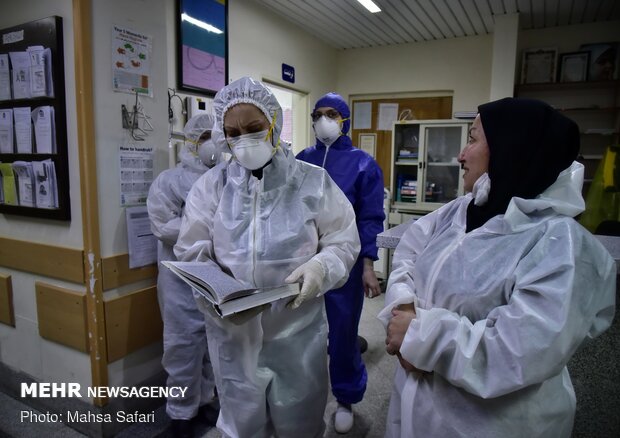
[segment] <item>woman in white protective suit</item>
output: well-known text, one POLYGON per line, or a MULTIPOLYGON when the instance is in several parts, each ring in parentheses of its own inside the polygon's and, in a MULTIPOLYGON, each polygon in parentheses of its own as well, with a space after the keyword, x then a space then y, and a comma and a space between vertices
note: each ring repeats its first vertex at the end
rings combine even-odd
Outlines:
MULTIPOLYGON (((164 326, 162 365, 168 374, 167 385, 187 388, 184 397, 168 398, 165 410, 171 419, 171 429, 175 436, 191 436, 192 425, 190 420, 196 416, 200 409, 207 423, 215 424, 217 417, 217 404, 214 399, 215 383, 208 353, 204 324, 204 317, 198 309, 190 287, 168 269, 160 267, 158 275, 158 298, 164 326)), ((172 250, 179 234, 185 201, 190 188, 197 179, 216 163, 216 150, 210 138, 213 125, 213 115, 201 114, 191 118, 184 127, 185 141, 179 155, 181 161, 177 167, 163 171, 152 183, 147 200, 147 206, 152 230, 158 241, 158 262, 165 260, 177 260, 172 250)))
POLYGON ((386 306, 378 315, 387 328, 387 351, 399 358, 388 415, 386 437, 570 437, 576 401, 566 364, 584 340, 596 337, 608 328, 614 315, 616 265, 601 243, 572 218, 585 209, 582 196, 583 166, 575 161, 579 147, 578 125, 541 101, 507 98, 479 106, 466 148, 459 154, 466 194, 410 225, 396 248, 386 296, 386 306))
POLYGON ((322 293, 344 284, 361 248, 353 210, 346 197, 323 169, 297 160, 287 146, 282 146, 279 140, 282 124, 282 110, 275 97, 261 82, 245 77, 231 83, 218 92, 214 99, 215 125, 212 137, 218 146, 229 148, 234 157, 228 162, 219 164, 197 181, 187 199, 186 210, 175 252, 180 260, 214 260, 227 273, 254 287, 278 286, 287 282, 302 281, 301 292, 292 302, 290 298, 277 301, 270 306, 221 319, 202 298, 197 297, 205 312, 209 346, 221 407, 217 426, 224 436, 237 438, 278 436, 283 437, 321 437, 325 427, 323 419, 328 390, 327 357, 327 328, 322 293))

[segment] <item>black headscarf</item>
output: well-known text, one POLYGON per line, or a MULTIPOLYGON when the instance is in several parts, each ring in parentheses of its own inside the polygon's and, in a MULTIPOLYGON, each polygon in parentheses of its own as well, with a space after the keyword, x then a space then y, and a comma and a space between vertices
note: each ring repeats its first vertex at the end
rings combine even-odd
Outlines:
POLYGON ((468 232, 481 226, 494 216, 504 214, 512 197, 533 199, 555 182, 560 172, 569 167, 576 158, 579 150, 579 130, 575 122, 569 119, 544 102, 530 99, 512 98, 506 98, 481 105, 478 110, 490 152, 488 173, 491 183, 491 187, 487 203, 482 206, 476 206, 473 201, 468 205, 466 231, 468 232))

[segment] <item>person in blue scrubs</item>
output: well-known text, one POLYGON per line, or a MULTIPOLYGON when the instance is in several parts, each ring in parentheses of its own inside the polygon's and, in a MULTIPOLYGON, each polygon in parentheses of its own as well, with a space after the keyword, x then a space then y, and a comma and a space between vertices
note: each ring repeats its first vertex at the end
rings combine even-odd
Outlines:
POLYGON ((350 110, 345 100, 337 93, 328 93, 317 101, 312 114, 313 126, 317 140, 316 145, 305 149, 296 156, 300 160, 323 167, 344 193, 354 207, 361 245, 361 251, 345 285, 330 291, 324 296, 329 327, 329 366, 332 391, 338 402, 334 423, 336 432, 347 433, 353 427, 353 414, 351 405, 362 400, 366 387, 367 377, 358 342, 358 327, 365 295, 371 298, 381 295, 380 285, 374 272, 373 263, 377 258, 376 236, 383 231, 384 212, 383 207, 384 184, 382 171, 372 156, 352 145, 351 139, 346 135, 350 127, 350 110))

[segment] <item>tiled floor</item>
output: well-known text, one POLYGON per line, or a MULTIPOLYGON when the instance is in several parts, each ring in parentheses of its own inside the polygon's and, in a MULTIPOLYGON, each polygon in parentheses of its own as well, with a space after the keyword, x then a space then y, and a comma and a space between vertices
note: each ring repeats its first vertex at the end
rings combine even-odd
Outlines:
MULTIPOLYGON (((373 299, 366 299, 360 326, 360 334, 367 339, 369 346, 363 356, 368 372, 368 385, 364 400, 358 404, 354 405, 355 423, 351 432, 346 435, 335 433, 333 426, 333 418, 336 407, 336 400, 330 395, 325 414, 327 427, 325 438, 348 436, 354 438, 374 438, 383 437, 393 374, 396 361, 385 353, 385 333, 382 325, 375 317, 383 306, 384 295, 373 299)), ((60 423, 29 423, 27 427, 19 421, 21 410, 32 410, 32 408, 0 392, 0 438, 8 437, 25 438, 33 437, 60 438, 76 438, 85 436, 60 423)), ((115 437, 119 438, 166 438, 167 419, 163 407, 156 411, 156 423, 146 425, 140 424, 130 427, 115 437)), ((196 437, 207 438, 217 438, 221 437, 216 428, 198 427, 196 437)))

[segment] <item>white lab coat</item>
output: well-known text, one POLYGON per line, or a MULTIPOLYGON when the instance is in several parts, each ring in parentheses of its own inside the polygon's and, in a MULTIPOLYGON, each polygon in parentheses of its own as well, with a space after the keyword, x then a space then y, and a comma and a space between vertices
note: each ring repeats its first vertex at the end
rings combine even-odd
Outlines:
MULTIPOLYGON (((191 419, 196 415, 200 406, 212 402, 214 398, 215 382, 208 352, 203 315, 198 309, 190 287, 169 270, 158 264, 159 268, 157 289, 160 309, 163 321, 163 351, 162 364, 168 375, 167 386, 188 387, 184 398, 168 398, 165 411, 173 419, 191 419)), ((147 205, 152 230, 158 241, 158 262, 177 259, 172 251, 180 230, 184 202, 192 185, 208 168, 194 158, 192 154, 186 153, 182 155, 183 161, 177 167, 163 171, 151 184, 147 201, 147 205)))
POLYGON ((576 162, 560 174, 556 182, 534 200, 513 198, 505 215, 496 216, 477 229, 465 234, 466 211, 472 195, 461 197, 415 222, 404 234, 394 254, 393 271, 390 275, 385 307, 378 316, 387 326, 392 308, 401 303, 415 303, 417 316, 410 324, 400 351, 403 358, 418 368, 433 373, 421 376, 415 373, 407 373, 398 365, 388 415, 386 437, 570 437, 575 409, 575 396, 566 364, 585 339, 595 337, 609 327, 614 313, 616 267, 614 261, 601 244, 571 217, 583 210, 583 200, 580 194, 584 167, 576 162))
MULTIPOLYGON (((294 269, 313 258, 323 266, 326 275, 321 289, 323 293, 344 283, 360 249, 360 244, 353 210, 348 200, 323 169, 295 160, 292 152, 278 149, 270 165, 264 168, 263 178, 258 180, 235 160, 214 167, 196 182, 187 199, 185 214, 175 252, 181 260, 214 260, 227 272, 249 285, 263 287, 281 285, 294 269)), ((321 437, 325 427, 323 418, 327 397, 327 331, 323 299, 311 299, 294 311, 286 307, 291 298, 276 301, 271 307, 239 327, 215 315, 203 299, 197 296, 205 311, 210 353, 216 378, 221 408, 217 426, 226 437, 266 437, 272 434, 285 437, 321 437)))

